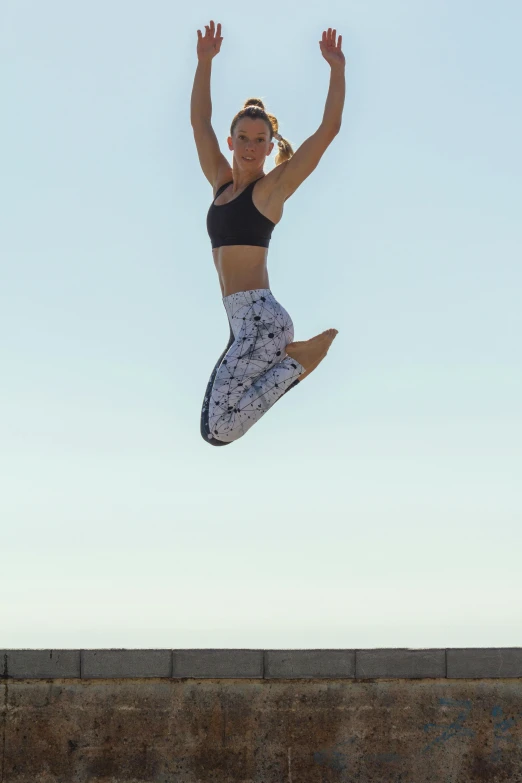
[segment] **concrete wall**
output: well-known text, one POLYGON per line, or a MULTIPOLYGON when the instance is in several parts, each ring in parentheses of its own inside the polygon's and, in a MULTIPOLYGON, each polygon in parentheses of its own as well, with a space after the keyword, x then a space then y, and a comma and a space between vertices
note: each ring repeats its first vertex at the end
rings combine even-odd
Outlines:
POLYGON ((2 678, 0 782, 5 783, 195 783, 393 783, 522 783, 522 648, 489 649, 271 650, 0 650, 2 678))

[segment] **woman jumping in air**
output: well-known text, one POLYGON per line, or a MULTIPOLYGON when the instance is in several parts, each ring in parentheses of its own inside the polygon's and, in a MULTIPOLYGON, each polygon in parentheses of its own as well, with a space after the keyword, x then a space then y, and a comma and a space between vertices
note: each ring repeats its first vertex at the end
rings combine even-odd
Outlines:
POLYGON ((290 316, 274 296, 269 286, 267 267, 268 246, 274 226, 281 220, 284 203, 317 166, 323 154, 340 130, 345 94, 345 58, 341 50, 342 36, 336 41, 336 29, 324 31, 320 43, 321 53, 331 67, 330 85, 322 121, 317 131, 304 142, 294 154, 290 144, 279 134, 277 117, 266 112, 262 100, 248 99, 232 121, 227 147, 234 153, 232 168, 221 152, 211 122, 210 80, 212 59, 221 49, 221 24, 211 21, 204 36, 198 29, 197 55, 198 62, 191 99, 191 121, 201 167, 213 189, 214 197, 207 216, 207 226, 230 329, 229 342, 216 364, 207 386, 201 413, 201 434, 208 444, 222 446, 239 439, 278 399, 312 372, 325 357, 338 330, 329 329, 306 341, 293 343, 294 329, 290 316), (265 160, 274 147, 273 136, 278 140, 279 148, 274 169, 265 175, 263 171, 265 160))

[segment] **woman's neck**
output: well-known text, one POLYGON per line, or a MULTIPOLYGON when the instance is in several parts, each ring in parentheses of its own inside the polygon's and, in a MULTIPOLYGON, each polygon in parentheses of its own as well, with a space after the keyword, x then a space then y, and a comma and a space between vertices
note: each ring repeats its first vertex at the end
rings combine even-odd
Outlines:
POLYGON ((233 193, 234 193, 245 188, 254 181, 266 175, 264 174, 263 169, 258 170, 254 173, 250 172, 244 172, 238 168, 234 159, 233 168, 233 193))

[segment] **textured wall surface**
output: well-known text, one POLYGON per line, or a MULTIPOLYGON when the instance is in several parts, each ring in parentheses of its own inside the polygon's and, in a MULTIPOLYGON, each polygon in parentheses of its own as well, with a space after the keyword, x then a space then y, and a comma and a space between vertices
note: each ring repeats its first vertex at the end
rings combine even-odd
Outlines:
POLYGON ((0 650, 3 662, 1 721, 1 783, 160 783, 334 783, 481 783, 522 783, 522 675, 519 670, 521 652, 517 647, 503 650, 224 650, 82 650, 0 650), (78 673, 61 677, 48 674, 78 664, 78 673))

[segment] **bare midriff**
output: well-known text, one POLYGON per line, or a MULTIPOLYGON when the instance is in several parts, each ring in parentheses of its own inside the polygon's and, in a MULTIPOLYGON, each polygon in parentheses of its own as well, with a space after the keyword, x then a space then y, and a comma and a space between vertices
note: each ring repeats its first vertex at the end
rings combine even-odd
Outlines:
POLYGON ((268 249, 263 247, 240 245, 234 246, 224 246, 213 249, 213 256, 221 287, 223 297, 241 291, 270 287, 267 266, 268 249))
MULTIPOLYGON (((220 246, 212 250, 214 261, 220 284, 223 297, 241 291, 270 287, 267 267, 268 249, 261 246, 243 245, 220 246)), ((252 199, 255 206, 265 217, 277 224, 281 219, 283 211, 284 197, 278 188, 277 183, 280 172, 274 170, 257 181, 252 190, 252 199)), ((215 200, 216 206, 224 205, 239 195, 239 191, 232 197, 232 185, 215 200)), ((232 181, 232 170, 230 175, 217 183, 214 189, 214 197, 218 189, 228 181, 232 181)))

